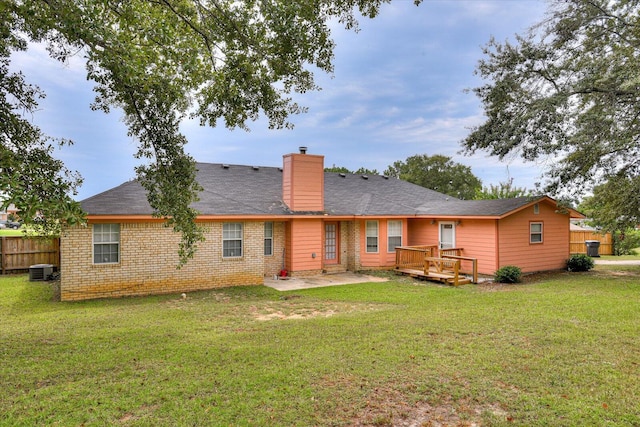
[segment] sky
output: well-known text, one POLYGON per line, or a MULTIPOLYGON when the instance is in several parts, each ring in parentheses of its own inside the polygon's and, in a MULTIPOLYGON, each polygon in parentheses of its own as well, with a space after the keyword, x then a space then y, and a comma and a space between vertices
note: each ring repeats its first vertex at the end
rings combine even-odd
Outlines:
MULTIPOLYGON (((315 71, 316 81, 323 90, 294 95, 294 100, 309 109, 307 113, 291 117, 294 130, 270 130, 265 119, 249 123, 250 131, 203 127, 192 121, 183 122, 182 130, 188 140, 186 151, 199 162, 224 163, 257 166, 281 166, 283 154, 298 152, 300 146, 308 147, 307 153, 325 155, 325 167, 343 166, 353 170, 363 167, 383 173, 390 164, 416 154, 445 155, 469 167, 485 186, 494 185, 512 178, 514 185, 531 189, 540 181, 544 171, 541 165, 523 162, 517 157, 502 162, 481 152, 468 157, 460 153, 462 140, 470 133, 470 129, 484 122, 482 106, 475 94, 464 91, 484 84, 473 72, 482 56, 482 47, 493 37, 500 41, 515 41, 515 34, 524 34, 528 28, 544 18, 546 4, 541 0, 426 0, 417 8, 411 0, 396 0, 384 6, 376 19, 361 18, 359 32, 345 30, 338 24, 331 26, 336 45, 333 75, 315 71)), ((29 82, 37 84, 47 95, 30 119, 49 135, 73 140, 75 145, 56 150, 56 156, 64 161, 67 167, 80 173, 85 181, 75 198, 81 200, 116 186, 135 177, 134 167, 141 162, 133 157, 137 142, 128 135, 119 109, 113 109, 109 114, 89 109, 94 97, 92 81, 87 81, 82 57, 74 57, 65 65, 48 58, 45 48, 37 45, 13 57, 12 68, 21 70, 29 82)))

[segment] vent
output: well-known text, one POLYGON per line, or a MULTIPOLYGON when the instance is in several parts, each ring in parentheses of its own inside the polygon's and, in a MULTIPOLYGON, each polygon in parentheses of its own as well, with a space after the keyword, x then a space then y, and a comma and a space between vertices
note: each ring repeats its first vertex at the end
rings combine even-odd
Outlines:
POLYGON ((222 168, 225 169, 229 169, 229 164, 222 164, 222 168))
POLYGON ((251 168, 255 171, 258 171, 259 169, 259 167, 258 166, 254 166, 251 168))
POLYGON ((368 178, 368 175, 362 175, 362 178, 366 180, 368 180, 369 176, 368 178))
POLYGON ((345 176, 346 178, 346 174, 344 173, 339 173, 339 176, 344 178, 345 176))
POLYGON ((39 281, 48 280, 53 273, 53 265, 49 264, 36 264, 38 265, 33 265, 29 267, 29 281, 39 281))
POLYGON ((389 177, 385 175, 382 177, 386 180, 390 179, 389 178, 389 177))

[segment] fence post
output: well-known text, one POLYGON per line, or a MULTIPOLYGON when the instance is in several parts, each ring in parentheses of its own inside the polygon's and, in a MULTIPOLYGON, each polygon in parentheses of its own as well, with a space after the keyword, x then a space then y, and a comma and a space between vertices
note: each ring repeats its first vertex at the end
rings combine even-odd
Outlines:
POLYGON ((0 243, 0 266, 2 275, 6 274, 5 273, 5 258, 6 260, 5 251, 6 243, 5 241, 6 237, 2 236, 0 243))

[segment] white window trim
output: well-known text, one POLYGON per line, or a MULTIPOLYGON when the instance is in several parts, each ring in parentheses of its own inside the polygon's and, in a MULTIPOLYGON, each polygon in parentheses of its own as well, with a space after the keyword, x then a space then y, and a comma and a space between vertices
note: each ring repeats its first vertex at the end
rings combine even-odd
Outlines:
MULTIPOLYGON (((265 236, 264 237, 265 244, 267 240, 269 240, 270 250, 271 254, 264 254, 264 256, 274 256, 274 222, 268 221, 264 223, 265 236), (271 224, 271 236, 267 236, 266 234, 267 224, 271 224)), ((264 245, 263 247, 263 254, 264 252, 264 245)))
POLYGON ((387 250, 390 254, 391 253, 395 252, 395 247, 392 248, 390 242, 390 238, 400 237, 400 244, 396 246, 402 246, 403 238, 403 224, 402 220, 388 220, 387 223, 387 250), (392 235, 391 232, 391 224, 394 223, 399 223, 400 226, 399 229, 400 234, 396 234, 392 235))
POLYGON ((368 253, 379 253, 379 222, 376 220, 368 220, 366 221, 365 222, 365 252, 368 253), (373 238, 375 237, 376 241, 376 250, 374 251, 370 251, 369 249, 368 240, 370 237, 373 238), (369 236, 368 231, 369 233, 369 229, 368 224, 371 223, 375 223, 376 227, 375 226, 376 235, 374 236, 369 236))
POLYGON ((223 223, 222 232, 222 258, 227 259, 233 259, 242 258, 244 254, 244 224, 240 222, 229 222, 223 223), (240 255, 226 256, 224 254, 224 241, 236 241, 239 240, 240 242, 240 255), (224 226, 234 224, 235 224, 241 225, 240 226, 241 235, 239 239, 237 238, 230 239, 224 237, 224 226))
POLYGON ((530 222, 530 228, 529 232, 530 236, 530 244, 540 244, 544 242, 544 226, 543 222, 530 222), (534 225, 540 225, 540 231, 535 233, 532 229, 533 224, 534 225), (540 235, 540 240, 538 241, 533 241, 532 237, 534 236, 532 235, 540 235))
POLYGON ((112 265, 119 264, 121 259, 121 242, 120 244, 121 236, 121 227, 119 223, 111 223, 105 224, 102 223, 98 224, 93 224, 92 231, 92 253, 91 257, 93 265, 112 265), (118 225, 118 241, 108 242, 95 242, 95 231, 96 225, 118 225), (113 244, 117 245, 117 261, 113 262, 95 262, 95 251, 96 245, 111 245, 113 244))

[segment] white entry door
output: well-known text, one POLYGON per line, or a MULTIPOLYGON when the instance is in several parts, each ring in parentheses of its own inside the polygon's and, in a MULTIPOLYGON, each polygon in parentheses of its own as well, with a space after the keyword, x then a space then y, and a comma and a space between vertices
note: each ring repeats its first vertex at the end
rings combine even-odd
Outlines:
POLYGON ((455 247, 455 223, 451 221, 452 222, 440 222, 439 240, 439 245, 440 249, 447 249, 455 247))

